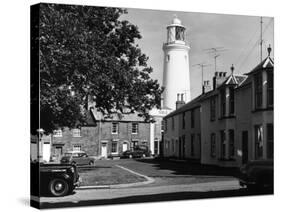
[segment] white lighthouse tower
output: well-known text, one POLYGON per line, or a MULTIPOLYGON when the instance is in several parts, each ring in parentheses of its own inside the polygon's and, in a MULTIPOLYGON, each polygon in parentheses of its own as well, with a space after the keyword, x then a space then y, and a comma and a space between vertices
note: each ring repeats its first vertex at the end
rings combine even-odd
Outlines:
POLYGON ((189 50, 190 48, 185 38, 185 27, 182 25, 180 20, 175 16, 173 19, 171 24, 167 26, 167 42, 163 44, 164 59, 163 85, 165 89, 163 93, 163 107, 172 109, 172 110, 176 109, 176 101, 180 101, 189 102, 191 98, 190 91, 190 82, 189 59, 189 50))

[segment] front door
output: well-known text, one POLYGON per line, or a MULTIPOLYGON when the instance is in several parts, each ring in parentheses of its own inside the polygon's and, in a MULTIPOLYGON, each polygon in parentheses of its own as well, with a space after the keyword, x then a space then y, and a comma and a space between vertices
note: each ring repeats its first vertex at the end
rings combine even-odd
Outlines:
POLYGON ((242 134, 242 163, 244 164, 248 162, 248 131, 243 131, 242 134))
POLYGON ((101 150, 101 157, 107 158, 107 143, 102 143, 101 150))
POLYGON ((182 156, 182 141, 180 137, 179 139, 179 144, 178 142, 179 148, 178 152, 179 150, 179 157, 181 160, 182 156))
POLYGON ((122 148, 123 153, 124 152, 128 150, 128 143, 123 143, 122 148))

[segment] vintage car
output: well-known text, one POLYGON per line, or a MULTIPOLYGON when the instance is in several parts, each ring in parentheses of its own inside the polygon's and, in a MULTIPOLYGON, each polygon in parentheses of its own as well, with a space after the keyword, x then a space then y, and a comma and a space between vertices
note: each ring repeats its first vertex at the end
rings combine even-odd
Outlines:
POLYGON ((128 150, 124 152, 123 151, 122 158, 141 158, 148 157, 152 154, 151 153, 147 146, 142 145, 138 145, 133 148, 133 150, 128 150))
POLYGON ((81 182, 81 178, 80 178, 75 165, 67 164, 58 164, 31 162, 31 195, 40 196, 45 194, 49 194, 57 197, 64 196, 71 193, 81 182))
POLYGON ((61 158, 60 162, 63 164, 71 164, 79 166, 80 165, 88 165, 93 166, 94 164, 95 159, 90 157, 83 151, 69 151, 64 154, 65 155, 61 158))
POLYGON ((239 179, 240 183, 241 186, 245 186, 249 189, 254 190, 252 189, 259 190, 268 188, 269 189, 273 189, 273 160, 254 160, 256 161, 251 161, 244 165, 240 168, 240 175, 239 179))

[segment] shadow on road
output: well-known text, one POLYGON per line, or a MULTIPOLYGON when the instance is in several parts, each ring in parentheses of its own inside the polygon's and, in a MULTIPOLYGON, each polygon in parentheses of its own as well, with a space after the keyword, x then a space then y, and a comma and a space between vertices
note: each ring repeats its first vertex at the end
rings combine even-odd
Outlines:
POLYGON ((162 194, 144 195, 125 197, 112 199, 96 200, 92 200, 72 202, 50 203, 41 203, 41 208, 51 208, 68 207, 91 206, 99 205, 116 204, 140 203, 147 202, 173 201, 178 200, 187 200, 198 199, 213 198, 232 197, 245 196, 256 195, 260 195, 273 194, 273 192, 271 191, 255 192, 251 192, 245 189, 238 190, 215 191, 203 192, 179 192, 162 194))
POLYGON ((136 161, 144 163, 148 163, 153 165, 156 169, 161 170, 169 170, 173 171, 173 174, 178 175, 191 175, 222 176, 229 176, 238 177, 239 175, 239 170, 238 168, 228 167, 221 167, 210 165, 204 165, 197 163, 193 161, 174 161, 166 159, 137 159, 136 161))

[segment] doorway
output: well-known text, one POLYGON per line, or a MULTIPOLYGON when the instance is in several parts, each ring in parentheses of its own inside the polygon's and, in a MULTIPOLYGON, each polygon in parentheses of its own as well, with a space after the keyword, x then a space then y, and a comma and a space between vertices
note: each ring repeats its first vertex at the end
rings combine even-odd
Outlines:
POLYGON ((242 164, 244 164, 248 162, 248 131, 243 131, 242 134, 242 164))
POLYGON ((107 158, 107 143, 102 143, 101 150, 101 157, 107 158))
POLYGON ((128 150, 128 143, 126 142, 125 141, 122 145, 122 151, 124 152, 128 150))

